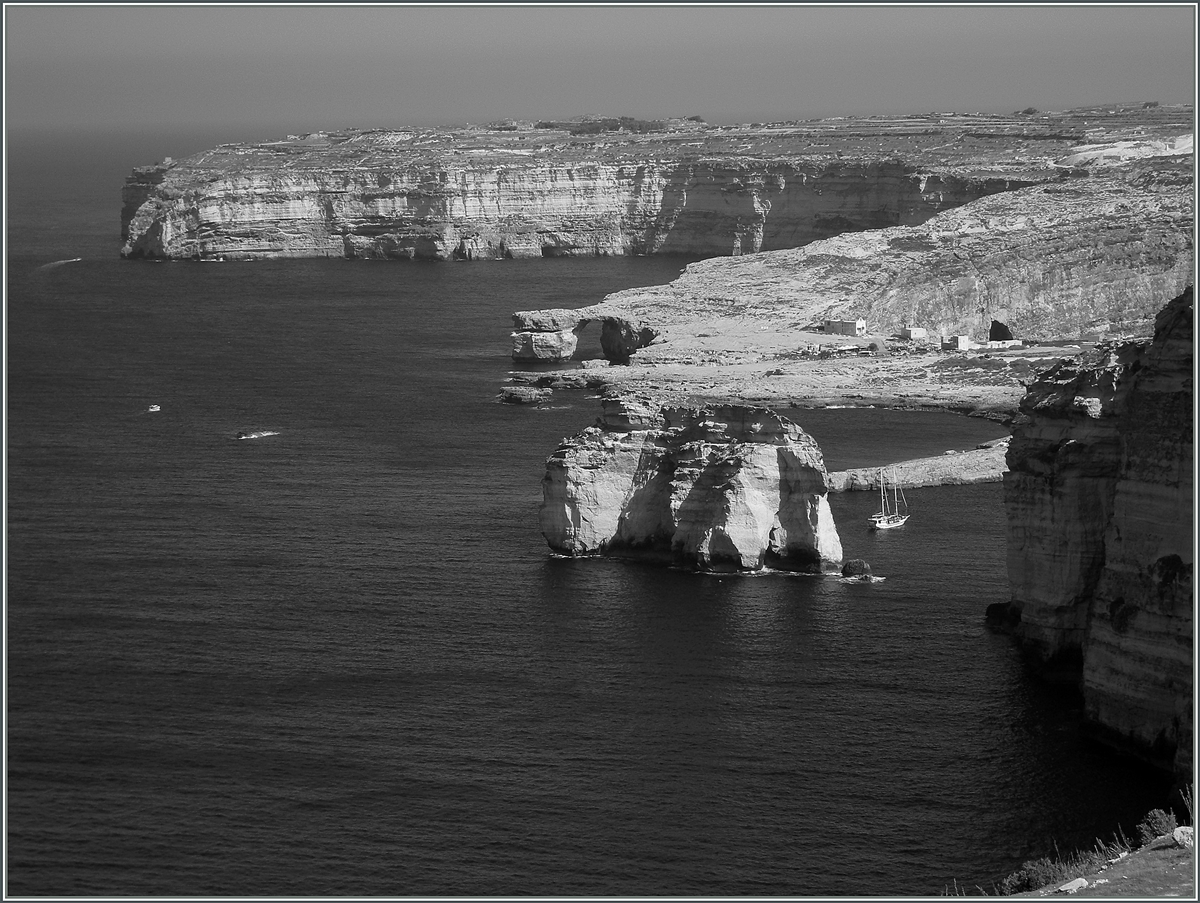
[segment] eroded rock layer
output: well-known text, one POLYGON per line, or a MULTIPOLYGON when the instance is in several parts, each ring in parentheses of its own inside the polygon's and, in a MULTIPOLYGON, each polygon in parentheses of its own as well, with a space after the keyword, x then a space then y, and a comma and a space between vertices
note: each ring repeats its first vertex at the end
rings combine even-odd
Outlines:
MULTIPOLYGON (((272 168, 262 160, 251 173, 207 175, 205 168, 182 163, 137 170, 125 188, 125 256, 226 258, 309 257, 464 259, 650 254, 729 255, 797 245, 846 230, 922 221, 941 209, 1012 186, 1006 179, 932 178, 898 162, 879 161, 853 165, 820 161, 573 162, 472 159, 415 163, 402 168, 378 158, 378 148, 367 146, 363 153, 370 167, 328 172, 272 168)), ((341 143, 366 143, 371 136, 346 136, 341 143)))
POLYGON ((1088 718, 1105 737, 1161 765, 1189 774, 1192 765, 1193 493, 1193 301, 1190 287, 1157 315, 1153 342, 1110 345, 1052 368, 1029 387, 1010 446, 1005 487, 1011 603, 990 616, 1007 618, 1033 659, 1049 671, 1080 680, 1088 718))
POLYGON ((754 571, 767 567, 816 573, 840 563, 842 550, 828 501, 828 480, 819 446, 795 424, 769 410, 731 405, 699 408, 652 409, 612 398, 598 424, 563 442, 547 461, 540 528, 554 551, 572 556, 595 555, 642 557, 707 571, 754 571))
POLYGON ((940 213, 920 225, 844 234, 792 249, 694 262, 670 285, 626 290, 578 311, 523 311, 514 316, 514 341, 531 342, 532 337, 552 329, 573 329, 597 319, 616 338, 603 349, 610 360, 624 360, 635 354, 642 363, 676 363, 694 357, 706 337, 746 335, 746 354, 774 356, 797 347, 825 319, 864 320, 871 335, 891 335, 906 325, 921 326, 931 335, 964 335, 986 343, 992 321, 1001 321, 1019 338, 1045 339, 1090 334, 1148 334, 1162 298, 1174 296, 1192 281, 1194 204, 1189 160, 1186 166, 1171 161, 1152 171, 1141 169, 1080 178, 998 194, 940 213))
MULTIPOLYGON (((126 181, 122 217, 123 257, 224 259, 314 257, 459 259, 664 253, 734 255, 795 246, 844 232, 921 223, 936 212, 997 192, 1057 178, 1056 162, 1089 140, 1155 138, 1157 153, 1184 153, 1164 143, 1170 134, 1188 131, 1190 108, 1073 112, 1011 117, 948 114, 725 127, 678 119, 607 132, 597 123, 501 123, 476 128, 333 131, 255 144, 229 144, 183 159, 137 169, 126 181)), ((1131 151, 1123 146, 1084 156, 1070 166, 1093 166, 1131 151)))

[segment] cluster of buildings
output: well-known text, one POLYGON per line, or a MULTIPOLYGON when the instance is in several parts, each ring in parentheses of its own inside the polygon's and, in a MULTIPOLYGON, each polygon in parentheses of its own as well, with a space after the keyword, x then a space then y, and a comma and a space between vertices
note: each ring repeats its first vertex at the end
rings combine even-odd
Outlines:
MULTIPOLYGON (((940 336, 940 346, 942 351, 963 352, 985 348, 991 350, 1000 350, 1023 345, 1022 341, 1017 339, 990 340, 985 343, 974 342, 968 335, 940 336)), ((865 319, 849 320, 826 319, 822 325, 822 332, 829 334, 862 337, 867 335, 867 325, 865 319)), ((899 330, 899 334, 902 339, 914 341, 928 341, 928 334, 926 328, 906 325, 899 330)))
POLYGON ((986 348, 990 350, 1001 350, 1009 348, 1022 346, 1023 342, 1017 339, 997 340, 989 340, 983 343, 973 342, 968 335, 955 335, 947 337, 941 337, 941 351, 968 351, 986 348))

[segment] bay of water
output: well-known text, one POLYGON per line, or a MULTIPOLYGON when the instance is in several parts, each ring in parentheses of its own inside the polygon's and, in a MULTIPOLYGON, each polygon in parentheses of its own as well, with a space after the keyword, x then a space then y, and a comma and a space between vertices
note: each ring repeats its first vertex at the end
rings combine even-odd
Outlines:
MULTIPOLYGON (((990 886, 1027 859, 1107 835, 1163 802, 1164 780, 1080 738, 1077 699, 1029 679, 1009 641, 984 629, 984 608, 1007 597, 1000 485, 913 490, 905 530, 869 534, 870 492, 832 497, 847 557, 865 557, 887 581, 869 586, 798 576, 713 577, 620 562, 552 558, 536 526, 544 461, 559 441, 591 423, 600 409, 586 393, 557 393, 549 407, 501 406, 495 398, 507 372, 512 310, 585 305, 624 287, 669 282, 685 262, 673 259, 556 260, 430 264, 301 260, 205 264, 119 261, 119 182, 130 167, 203 148, 165 137, 19 143, 11 137, 7 311, 7 459, 8 893, 16 895, 934 895, 955 882, 990 886)), ((796 413, 835 470, 959 448, 1004 434, 995 424, 942 414, 826 410, 796 413)))

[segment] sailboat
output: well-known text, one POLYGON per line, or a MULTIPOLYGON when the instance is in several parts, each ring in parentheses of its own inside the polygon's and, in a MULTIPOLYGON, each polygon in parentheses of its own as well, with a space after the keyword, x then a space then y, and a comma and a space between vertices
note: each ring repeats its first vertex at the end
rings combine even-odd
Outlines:
POLYGON ((893 497, 889 500, 886 489, 886 472, 880 467, 880 479, 881 511, 869 517, 869 525, 872 530, 892 529, 903 526, 909 517, 907 502, 897 482, 893 478, 893 497), (903 513, 901 513, 901 502, 903 502, 903 513))

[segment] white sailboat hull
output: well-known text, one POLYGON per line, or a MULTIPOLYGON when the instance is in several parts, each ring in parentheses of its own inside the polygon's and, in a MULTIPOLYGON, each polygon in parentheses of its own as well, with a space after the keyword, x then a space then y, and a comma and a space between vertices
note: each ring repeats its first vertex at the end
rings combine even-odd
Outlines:
MULTIPOLYGON (((900 514, 899 485, 893 480, 893 499, 889 505, 886 474, 883 468, 880 468, 880 498, 881 510, 868 519, 869 529, 874 530, 894 529, 903 526, 910 516, 906 513, 900 514)), ((907 510, 906 500, 903 507, 907 510)))

